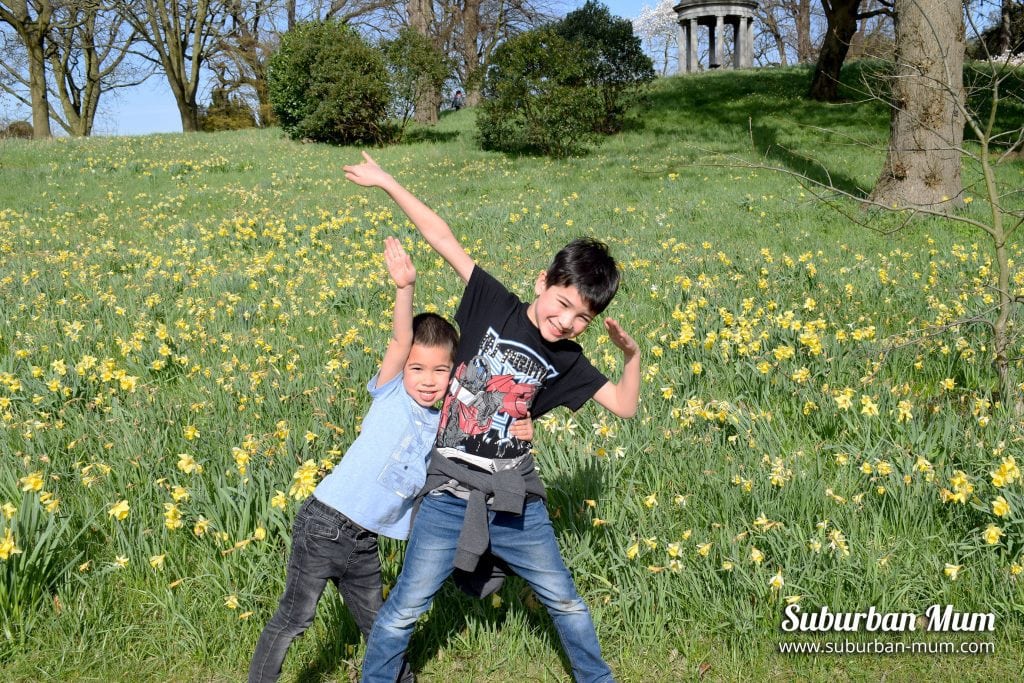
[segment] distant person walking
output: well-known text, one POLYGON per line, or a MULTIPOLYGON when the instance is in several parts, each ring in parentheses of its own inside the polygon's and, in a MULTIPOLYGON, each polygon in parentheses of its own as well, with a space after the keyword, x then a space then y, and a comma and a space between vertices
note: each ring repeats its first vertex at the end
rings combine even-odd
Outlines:
POLYGON ((454 95, 452 101, 452 106, 453 110, 457 111, 461 109, 465 106, 465 96, 461 90, 457 90, 454 95))

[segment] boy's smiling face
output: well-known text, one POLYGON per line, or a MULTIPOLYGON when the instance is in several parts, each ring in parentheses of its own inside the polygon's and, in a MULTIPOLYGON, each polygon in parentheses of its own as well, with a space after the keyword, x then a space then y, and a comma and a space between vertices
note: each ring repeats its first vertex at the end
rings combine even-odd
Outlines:
POLYGON ((407 393, 419 405, 425 407, 432 406, 443 397, 448 384, 453 362, 450 348, 438 346, 426 346, 419 344, 413 344, 403 370, 403 385, 407 393))
POLYGON ((582 333, 594 318, 594 314, 575 286, 548 286, 546 279, 546 273, 542 272, 538 277, 535 286, 536 299, 529 307, 527 313, 530 320, 539 330, 542 338, 549 342, 572 339, 582 333))

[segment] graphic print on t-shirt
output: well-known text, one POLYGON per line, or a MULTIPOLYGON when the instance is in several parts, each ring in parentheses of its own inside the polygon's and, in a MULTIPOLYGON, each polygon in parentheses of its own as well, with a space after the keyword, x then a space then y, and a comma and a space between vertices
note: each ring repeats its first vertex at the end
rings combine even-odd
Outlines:
POLYGON ((489 327, 474 356, 457 367, 443 405, 437 446, 455 448, 477 456, 495 458, 513 458, 528 453, 530 445, 511 436, 508 431, 514 420, 526 416, 539 388, 558 375, 556 369, 534 350, 520 343, 503 339, 489 327))

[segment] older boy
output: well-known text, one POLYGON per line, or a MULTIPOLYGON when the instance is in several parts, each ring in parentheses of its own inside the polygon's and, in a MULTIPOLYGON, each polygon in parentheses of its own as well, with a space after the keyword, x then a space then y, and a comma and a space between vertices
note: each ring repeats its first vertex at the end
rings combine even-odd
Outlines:
POLYGON ((610 302, 619 284, 618 268, 602 242, 577 239, 558 253, 550 267, 536 277, 534 302, 527 305, 476 264, 459 243, 446 223, 380 168, 366 152, 362 164, 345 167, 346 177, 359 185, 382 188, 406 214, 432 248, 445 258, 467 285, 456 316, 461 338, 426 484, 401 573, 370 634, 363 666, 363 681, 393 683, 398 677, 414 625, 448 576, 456 569, 471 573, 495 557, 528 583, 551 615, 577 681, 609 681, 614 679, 601 654, 592 620, 561 557, 545 505, 544 488, 534 468, 530 445, 510 434, 508 426, 528 412, 536 418, 561 404, 575 411, 591 398, 620 417, 632 417, 637 409, 640 383, 640 362, 637 343, 610 317, 603 322, 612 342, 623 352, 624 366, 618 383, 611 382, 588 362, 575 339, 610 302))
MULTIPOLYGON (((437 430, 439 413, 433 405, 443 397, 452 367, 459 336, 449 322, 434 314, 412 315, 416 270, 398 240, 390 236, 385 242, 385 262, 396 289, 392 336, 376 376, 369 381, 368 389, 373 401, 358 436, 335 469, 321 482, 296 514, 285 591, 276 611, 259 638, 249 670, 249 681, 277 681, 289 644, 306 630, 314 618, 317 604, 328 580, 335 584, 360 631, 367 637, 382 602, 381 567, 378 552, 378 534, 401 540, 408 538, 414 496, 424 483, 431 445, 437 430)), ((521 438, 532 439, 532 423, 524 419, 514 428, 521 438)), ((411 671, 400 662, 403 681, 414 680, 411 671)))

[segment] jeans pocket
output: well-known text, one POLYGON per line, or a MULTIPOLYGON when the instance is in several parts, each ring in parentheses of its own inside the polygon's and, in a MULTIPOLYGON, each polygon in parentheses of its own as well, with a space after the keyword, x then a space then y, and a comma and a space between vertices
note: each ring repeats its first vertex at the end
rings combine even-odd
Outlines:
POLYGON ((305 532, 307 536, 321 541, 332 542, 337 541, 340 536, 340 527, 335 524, 328 524, 314 518, 307 520, 305 527, 305 532))

